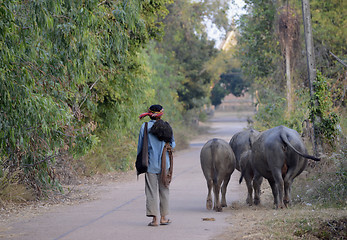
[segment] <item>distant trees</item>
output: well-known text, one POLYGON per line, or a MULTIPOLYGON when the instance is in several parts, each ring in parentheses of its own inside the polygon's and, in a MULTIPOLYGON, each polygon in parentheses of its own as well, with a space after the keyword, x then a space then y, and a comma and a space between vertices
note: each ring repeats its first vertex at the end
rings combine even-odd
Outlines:
POLYGON ((238 97, 243 95, 248 89, 250 85, 243 77, 240 66, 240 63, 235 54, 235 50, 236 50, 238 46, 231 46, 231 48, 227 50, 221 50, 217 56, 209 61, 206 65, 207 70, 211 73, 213 80, 213 87, 211 93, 211 103, 215 106, 221 104, 225 96, 231 93, 238 97))
POLYGON ((204 104, 208 103, 208 98, 210 91, 212 77, 210 72, 206 71, 205 65, 211 59, 217 55, 217 51, 214 47, 214 41, 208 40, 203 22, 205 18, 212 18, 219 27, 228 27, 226 15, 227 2, 220 1, 199 1, 179 0, 168 6, 169 13, 164 20, 165 26, 165 34, 163 40, 158 45, 159 50, 170 57, 170 63, 175 65, 178 72, 184 76, 184 80, 182 83, 182 87, 178 89, 179 100, 184 103, 185 109, 199 108, 204 104))

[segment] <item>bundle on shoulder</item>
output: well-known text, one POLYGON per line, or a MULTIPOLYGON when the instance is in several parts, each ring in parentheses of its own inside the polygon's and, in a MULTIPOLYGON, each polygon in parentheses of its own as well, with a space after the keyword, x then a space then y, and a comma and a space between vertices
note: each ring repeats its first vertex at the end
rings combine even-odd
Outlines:
POLYGON ((171 127, 169 123, 165 121, 161 120, 157 120, 154 124, 150 130, 150 133, 157 137, 160 141, 169 142, 171 143, 172 142, 173 132, 171 127))

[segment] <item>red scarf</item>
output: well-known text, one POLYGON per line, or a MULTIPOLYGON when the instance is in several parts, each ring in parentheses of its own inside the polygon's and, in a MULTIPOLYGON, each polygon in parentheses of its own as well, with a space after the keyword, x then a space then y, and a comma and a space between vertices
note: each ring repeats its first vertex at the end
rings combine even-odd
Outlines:
POLYGON ((158 112, 156 112, 149 109, 148 112, 144 113, 142 113, 139 117, 140 120, 145 117, 147 116, 154 117, 159 117, 163 115, 164 113, 164 108, 163 108, 158 112))

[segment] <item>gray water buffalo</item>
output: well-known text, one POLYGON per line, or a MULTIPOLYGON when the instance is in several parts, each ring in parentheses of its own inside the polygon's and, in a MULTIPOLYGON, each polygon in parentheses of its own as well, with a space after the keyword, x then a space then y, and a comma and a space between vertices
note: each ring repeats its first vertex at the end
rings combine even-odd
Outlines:
POLYGON ((231 175, 235 168, 235 157, 233 152, 227 142, 221 139, 215 139, 217 138, 209 140, 201 149, 200 156, 201 167, 207 182, 208 194, 206 202, 206 208, 210 210, 214 205, 213 209, 220 212, 222 208, 227 206, 226 201, 226 196, 227 186, 229 182, 231 175), (211 191, 213 186, 214 198, 214 204, 213 206, 211 191), (220 203, 219 194, 220 190, 222 196, 220 203))
POLYGON ((276 209, 279 208, 287 207, 290 202, 290 196, 291 186, 295 177, 296 177, 304 170, 307 165, 307 159, 311 159, 318 162, 320 159, 307 154, 307 151, 301 138, 297 131, 283 126, 279 126, 265 131, 260 134, 254 142, 252 146, 252 165, 254 169, 254 174, 253 185, 255 192, 254 203, 259 205, 260 199, 260 190, 261 178, 263 177, 267 179, 271 187, 274 198, 274 204, 276 209))
POLYGON ((248 195, 246 201, 250 205, 252 205, 252 195, 253 191, 252 182, 254 174, 251 164, 251 159, 252 153, 251 151, 252 145, 257 135, 259 135, 259 132, 253 129, 249 129, 237 133, 232 137, 229 143, 230 147, 232 148, 235 155, 236 161, 236 169, 241 172, 240 183, 242 182, 242 178, 245 178, 246 183, 248 191, 248 195))

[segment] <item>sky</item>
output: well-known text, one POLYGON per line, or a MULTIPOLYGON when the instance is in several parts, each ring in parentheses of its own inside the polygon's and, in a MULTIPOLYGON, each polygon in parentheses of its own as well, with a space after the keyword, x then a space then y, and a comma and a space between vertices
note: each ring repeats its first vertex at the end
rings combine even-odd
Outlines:
MULTIPOLYGON (((233 19, 237 20, 239 17, 239 15, 246 13, 243 7, 245 5, 243 0, 234 0, 235 4, 230 4, 230 7, 228 12, 229 22, 231 23, 233 19)), ((223 33, 218 30, 210 21, 207 21, 206 23, 208 34, 209 39, 212 39, 216 41, 216 45, 214 46, 218 47, 224 39, 223 38, 223 33)))

